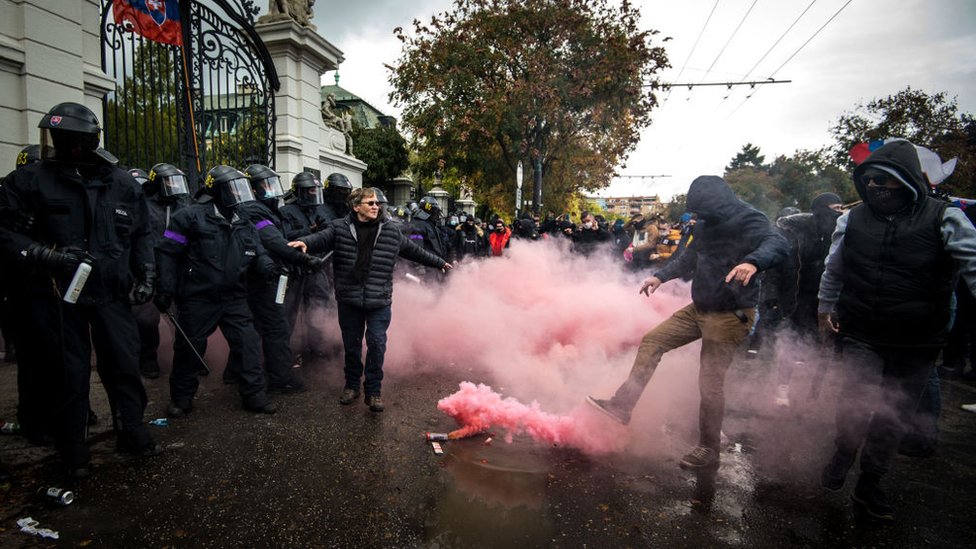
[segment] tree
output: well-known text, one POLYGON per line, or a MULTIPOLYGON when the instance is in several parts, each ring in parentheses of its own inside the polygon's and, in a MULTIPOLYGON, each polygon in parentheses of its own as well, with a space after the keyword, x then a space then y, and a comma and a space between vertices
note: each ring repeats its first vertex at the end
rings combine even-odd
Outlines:
POLYGON ((155 164, 161 162, 180 164, 180 138, 176 86, 176 73, 173 47, 145 40, 134 50, 132 71, 108 98, 105 103, 105 146, 119 158, 122 165, 142 168, 147 171, 155 164))
POLYGON ((971 197, 976 196, 976 127, 972 114, 959 113, 956 100, 944 92, 929 95, 922 91, 909 87, 895 94, 858 105, 853 110, 842 115, 830 130, 836 141, 832 150, 835 163, 850 170, 854 166, 849 157, 849 151, 854 144, 895 137, 903 137, 918 145, 928 147, 939 155, 945 161, 955 157, 959 159, 955 173, 942 185, 942 190, 958 195, 971 197))
POLYGON ((665 211, 665 218, 672 221, 679 219, 682 214, 686 212, 686 208, 687 198, 686 194, 677 194, 672 197, 671 202, 669 202, 665 211))
POLYGON ((438 161, 456 169, 479 201, 489 201, 504 212, 513 210, 516 164, 523 162, 528 190, 532 188, 534 159, 542 162, 545 207, 560 210, 572 194, 601 188, 610 180, 615 168, 636 145, 639 130, 650 123, 650 112, 658 104, 652 88, 645 86, 669 63, 662 47, 651 45, 656 31, 639 29, 640 12, 626 2, 615 8, 606 0, 456 0, 452 11, 436 15, 426 24, 414 20, 412 37, 399 28, 394 33, 403 44, 401 58, 390 68, 391 100, 403 108, 402 119, 426 163, 413 168, 420 177, 434 172, 438 161))
POLYGON ((356 156, 367 164, 367 170, 363 173, 364 182, 374 186, 382 186, 402 174, 409 166, 409 157, 406 145, 406 141, 393 125, 382 125, 375 128, 364 128, 356 124, 352 133, 356 156))
POLYGON ((733 171, 745 167, 762 168, 764 163, 765 156, 760 154, 760 149, 748 142, 743 148, 732 160, 726 170, 733 171))

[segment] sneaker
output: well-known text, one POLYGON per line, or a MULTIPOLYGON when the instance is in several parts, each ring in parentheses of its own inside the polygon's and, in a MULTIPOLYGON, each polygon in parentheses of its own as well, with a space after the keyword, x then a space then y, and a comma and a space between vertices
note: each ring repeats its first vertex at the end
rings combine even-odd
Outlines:
POLYGON ((167 416, 175 418, 183 417, 189 414, 192 410, 192 404, 179 402, 175 401, 171 401, 167 408, 166 412, 167 416))
POLYGON ((848 454, 837 451, 836 450, 830 461, 825 467, 822 473, 821 480, 821 486, 830 491, 839 491, 843 486, 846 480, 847 475, 855 460, 856 454, 848 454))
POLYGON ((372 412, 383 412, 385 408, 379 395, 374 395, 370 396, 367 396, 365 400, 366 404, 372 412))
POLYGON ((352 403, 357 400, 360 394, 357 390, 346 388, 343 392, 339 399, 339 403, 342 405, 348 405, 352 403))
POLYGON ((592 406, 615 421, 623 425, 627 425, 629 422, 631 417, 631 413, 613 406, 611 400, 604 400, 596 399, 591 396, 587 396, 586 401, 592 406))
POLYGON ((719 462, 719 457, 717 452, 713 449, 701 446, 697 446, 682 458, 679 465, 682 469, 699 469, 718 466, 719 462))
POLYGON ((889 502, 881 489, 877 478, 870 478, 866 475, 862 474, 851 497, 852 501, 859 506, 870 516, 876 519, 890 521, 894 521, 894 508, 889 502))
POLYGON ((789 391, 789 385, 779 385, 776 390, 775 396, 773 401, 775 406, 779 408, 790 408, 789 391))
POLYGON ((961 405, 961 409, 971 412, 976 413, 976 403, 971 403, 973 404, 963 404, 961 405))

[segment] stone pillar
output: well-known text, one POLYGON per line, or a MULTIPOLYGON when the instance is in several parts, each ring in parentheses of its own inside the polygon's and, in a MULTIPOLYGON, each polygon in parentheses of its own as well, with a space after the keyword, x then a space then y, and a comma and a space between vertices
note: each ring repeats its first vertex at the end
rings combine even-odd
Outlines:
POLYGON ((296 174, 308 168, 316 170, 323 180, 331 173, 339 172, 345 174, 355 187, 362 187, 362 174, 367 167, 365 163, 345 153, 345 139, 342 133, 323 124, 321 113, 321 74, 337 69, 343 58, 342 52, 316 32, 313 28, 301 26, 291 19, 270 19, 258 21, 254 28, 264 42, 275 64, 281 85, 275 99, 276 121, 276 169, 287 183, 296 174))
POLYGON ((0 135, 0 171, 4 174, 13 169, 16 155, 27 144, 37 144, 39 137, 37 126, 42 116, 53 106, 62 102, 76 102, 86 105, 103 121, 102 98, 115 88, 115 82, 101 70, 100 5, 99 0, 85 0, 70 2, 56 2, 48 0, 0 0, 0 125, 4 130, 0 135))

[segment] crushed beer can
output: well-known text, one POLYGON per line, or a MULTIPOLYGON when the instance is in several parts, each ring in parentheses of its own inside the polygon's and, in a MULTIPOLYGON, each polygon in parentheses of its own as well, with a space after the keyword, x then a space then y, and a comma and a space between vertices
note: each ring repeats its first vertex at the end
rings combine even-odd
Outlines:
POLYGON ((38 493, 51 501, 53 501, 59 505, 64 506, 68 506, 74 501, 75 497, 72 491, 66 490, 57 487, 41 488, 38 493))

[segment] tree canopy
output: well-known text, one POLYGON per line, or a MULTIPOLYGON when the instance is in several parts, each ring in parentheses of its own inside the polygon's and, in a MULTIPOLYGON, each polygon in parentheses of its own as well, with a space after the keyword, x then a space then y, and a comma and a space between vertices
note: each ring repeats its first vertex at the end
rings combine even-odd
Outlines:
POLYGON ((976 121, 971 113, 959 113, 957 102, 944 91, 930 95, 922 91, 908 87, 892 95, 872 100, 865 104, 859 104, 852 110, 841 115, 830 130, 836 141, 832 149, 834 160, 838 165, 853 168, 848 152, 854 144, 893 137, 903 137, 918 145, 924 146, 939 154, 944 162, 956 156, 958 162, 955 172, 941 186, 944 191, 959 196, 976 197, 976 121))
POLYGON ((382 186, 402 174, 409 166, 409 157, 406 145, 406 141, 393 125, 382 125, 375 128, 363 128, 356 125, 352 133, 356 156, 369 166, 363 175, 364 182, 374 186, 382 186))
POLYGON ((422 177, 437 171, 439 162, 456 171, 463 182, 474 190, 476 199, 504 212, 513 210, 516 166, 521 159, 525 168, 526 194, 531 197, 533 160, 541 160, 545 206, 559 210, 571 194, 605 186, 617 166, 636 145, 639 130, 649 124, 651 111, 658 103, 651 87, 655 73, 669 65, 664 49, 652 43, 657 31, 639 29, 640 11, 625 0, 616 7, 607 0, 456 0, 451 11, 433 16, 429 22, 414 21, 411 35, 399 28, 394 32, 403 45, 400 59, 390 68, 391 100, 403 108, 402 121, 412 135, 422 164, 413 168, 422 177))

